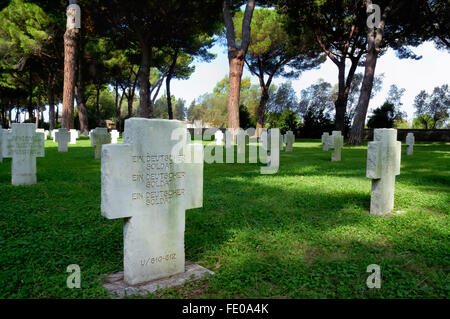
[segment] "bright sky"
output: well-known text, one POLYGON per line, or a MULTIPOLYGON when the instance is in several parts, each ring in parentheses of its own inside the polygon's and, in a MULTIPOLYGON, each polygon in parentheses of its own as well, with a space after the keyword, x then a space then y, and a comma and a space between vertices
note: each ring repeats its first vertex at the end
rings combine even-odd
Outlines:
MULTIPOLYGON (((369 110, 380 106, 385 101, 390 85, 395 84, 400 88, 406 89, 402 99, 403 104, 402 111, 406 111, 408 115, 408 120, 411 124, 414 113, 413 102, 414 98, 422 89, 430 93, 434 87, 449 84, 450 54, 446 51, 437 50, 430 41, 412 50, 418 55, 423 55, 421 60, 398 59, 394 51, 390 50, 377 61, 376 74, 385 73, 382 90, 374 97, 369 106, 369 110)), ((175 97, 185 99, 187 108, 192 100, 205 93, 211 92, 218 81, 228 74, 228 61, 225 47, 217 45, 210 50, 217 55, 216 59, 209 63, 202 63, 196 62, 196 70, 188 80, 171 80, 171 92, 175 97)), ((319 69, 304 72, 297 80, 293 80, 293 86, 299 99, 301 90, 306 88, 321 78, 333 85, 337 82, 337 67, 328 59, 319 69)), ((245 67, 244 76, 251 76, 253 84, 258 84, 257 78, 251 75, 245 67)), ((277 78, 273 82, 278 85, 287 79, 277 78)), ((358 67, 357 72, 363 73, 364 67, 358 67)))

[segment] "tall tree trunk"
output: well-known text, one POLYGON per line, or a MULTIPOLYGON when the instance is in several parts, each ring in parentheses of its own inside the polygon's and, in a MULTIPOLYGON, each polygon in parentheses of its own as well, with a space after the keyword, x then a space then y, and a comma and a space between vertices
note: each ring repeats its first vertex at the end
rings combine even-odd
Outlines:
POLYGON ((236 45, 234 25, 229 8, 229 4, 230 0, 223 0, 223 12, 226 31, 226 36, 228 49, 229 71, 229 84, 228 107, 228 128, 232 130, 233 136, 235 136, 239 127, 239 110, 240 88, 240 84, 246 55, 250 41, 250 26, 255 4, 255 0, 248 0, 247 3, 242 22, 242 31, 241 44, 239 47, 236 45))
POLYGON ((32 102, 33 94, 33 87, 32 74, 31 67, 30 65, 29 72, 29 95, 28 108, 29 118, 30 122, 32 120, 34 115, 33 112, 33 106, 32 102))
POLYGON ((51 80, 50 79, 47 85, 47 95, 49 107, 49 129, 52 130, 54 129, 55 125, 55 111, 54 98, 54 94, 53 81, 51 80))
POLYGON ((59 107, 60 106, 56 105, 55 120, 55 128, 58 123, 59 125, 59 107))
POLYGON ((166 85, 167 101, 169 120, 173 119, 173 114, 171 97, 170 88, 170 82, 172 78, 175 68, 178 56, 178 49, 174 49, 176 50, 172 56, 172 62, 169 69, 166 80, 166 85))
POLYGON ((77 107, 79 122, 80 130, 82 133, 89 130, 88 123, 88 118, 86 104, 85 89, 85 85, 83 76, 84 62, 83 58, 84 58, 83 54, 84 50, 84 38, 83 34, 80 34, 78 47, 77 54, 77 77, 75 89, 75 96, 77 107))
POLYGON ((96 125, 99 126, 100 124, 100 108, 99 103, 100 91, 101 87, 102 86, 98 85, 96 87, 96 125))
POLYGON ((146 42, 141 42, 141 56, 140 71, 138 76, 139 78, 139 96, 140 100, 139 107, 139 113, 140 117, 147 118, 151 118, 152 114, 150 99, 150 86, 149 81, 150 69, 151 49, 146 42))
MULTIPOLYGON (((363 79, 359 98, 354 120, 352 126, 348 143, 352 145, 361 145, 362 143, 363 132, 369 103, 373 86, 374 77, 375 73, 375 69, 380 48, 383 37, 384 29, 387 16, 390 11, 394 1, 391 1, 389 5, 384 9, 383 14, 379 23, 378 26, 374 26, 370 27, 367 36, 367 44, 368 46, 365 64, 365 71, 363 79)), ((367 5, 371 5, 371 1, 367 1, 367 5)))
POLYGON ((259 105, 257 111, 257 116, 256 133, 259 138, 261 130, 263 128, 265 120, 265 114, 268 98, 269 100, 269 87, 267 86, 262 86, 261 89, 261 93, 259 105))
MULTIPOLYGON (((240 95, 241 79, 243 71, 245 54, 242 53, 230 59, 229 60, 229 84, 228 107, 228 128, 235 130, 240 127, 239 114, 239 105, 240 95)), ((237 131, 233 131, 233 135, 237 134, 237 131)))
POLYGON ((338 97, 335 103, 335 130, 343 132, 344 130, 344 125, 347 102, 345 96, 345 63, 338 64, 338 97))
POLYGON ((74 95, 76 68, 76 46, 78 31, 78 29, 67 29, 64 35, 64 76, 63 99, 63 112, 62 117, 63 121, 62 126, 68 130, 74 128, 74 95))

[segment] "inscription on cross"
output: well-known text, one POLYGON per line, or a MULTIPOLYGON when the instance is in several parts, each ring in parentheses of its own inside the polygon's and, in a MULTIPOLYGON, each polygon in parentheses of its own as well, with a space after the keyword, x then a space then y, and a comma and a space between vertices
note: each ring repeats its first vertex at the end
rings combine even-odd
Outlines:
POLYGON ((103 146, 102 153, 101 173, 102 179, 101 206, 102 215, 109 219, 126 218, 124 229, 124 280, 131 285, 173 275, 184 271, 185 261, 184 248, 185 210, 202 206, 203 188, 203 148, 201 144, 190 144, 186 139, 186 125, 179 121, 154 119, 132 118, 125 121, 126 139, 123 144, 109 144, 103 146))
POLYGON ((44 157, 44 133, 35 133, 35 124, 31 123, 12 123, 12 130, 4 132, 2 147, 3 155, 6 158, 12 158, 12 163, 11 167, 12 173, 12 185, 28 185, 36 183, 36 157, 44 157))

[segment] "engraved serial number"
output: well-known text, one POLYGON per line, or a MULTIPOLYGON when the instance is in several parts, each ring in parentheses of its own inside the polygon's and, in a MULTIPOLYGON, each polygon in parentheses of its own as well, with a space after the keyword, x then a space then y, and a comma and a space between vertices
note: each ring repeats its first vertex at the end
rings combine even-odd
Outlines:
POLYGON ((174 253, 170 254, 169 254, 156 257, 150 257, 147 259, 141 259, 140 264, 141 262, 141 266, 146 266, 150 264, 154 264, 176 260, 176 254, 174 253))

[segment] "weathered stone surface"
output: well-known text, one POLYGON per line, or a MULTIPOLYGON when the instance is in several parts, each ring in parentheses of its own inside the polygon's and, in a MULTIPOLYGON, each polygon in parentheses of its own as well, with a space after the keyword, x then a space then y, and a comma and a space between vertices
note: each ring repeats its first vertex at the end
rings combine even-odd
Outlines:
POLYGON ((44 157, 44 133, 35 133, 35 124, 31 123, 12 123, 12 131, 3 131, 3 140, 2 147, 3 157, 12 158, 12 164, 11 168, 12 172, 12 185, 28 185, 36 183, 36 157, 44 157))
POLYGON ((132 285, 177 274, 183 272, 185 264, 184 249, 185 210, 202 206, 203 198, 203 146, 199 144, 191 144, 186 142, 186 124, 175 120, 133 118, 125 120, 125 132, 126 140, 121 144, 111 144, 103 145, 102 153, 101 174, 102 178, 101 207, 102 215, 109 219, 126 218, 124 229, 124 281, 132 285))
POLYGON ((120 133, 116 130, 115 129, 111 131, 111 144, 115 144, 117 143, 120 136, 120 133))
POLYGON ((344 140, 342 134, 341 136, 341 131, 332 131, 332 134, 328 141, 330 141, 329 146, 332 150, 332 156, 331 160, 334 161, 341 161, 341 153, 343 146, 343 144, 344 140))
POLYGON ((74 145, 75 143, 76 145, 76 141, 79 137, 79 131, 78 131, 74 129, 70 129, 69 134, 70 132, 70 144, 74 145))
POLYGON ((322 135, 321 139, 322 143, 322 147, 324 151, 328 151, 330 143, 330 136, 328 132, 324 132, 322 135))
POLYGON ((415 142, 415 138, 413 133, 408 133, 406 137, 407 153, 407 155, 413 155, 413 150, 415 142))
POLYGON ((55 134, 55 140, 58 144, 58 152, 67 152, 68 150, 68 144, 71 138, 71 134, 64 128, 60 128, 55 134))
POLYGON ((161 289, 171 288, 185 284, 187 282, 195 281, 204 277, 215 273, 197 264, 186 261, 184 272, 179 273, 168 277, 154 280, 135 285, 131 285, 124 281, 124 276, 123 272, 120 272, 106 275, 106 279, 103 283, 103 287, 109 291, 110 295, 117 298, 121 298, 125 296, 137 295, 146 296, 150 293, 154 293, 161 289))
POLYGON ((95 158, 98 159, 102 156, 101 155, 102 145, 111 143, 111 136, 107 129, 108 128, 104 128, 98 127, 91 131, 91 145, 95 147, 95 158))
POLYGON ((395 176, 400 174, 401 148, 401 142, 396 141, 397 134, 397 130, 393 129, 375 129, 374 134, 374 141, 368 143, 367 164, 367 168, 366 177, 372 179, 372 185, 370 213, 383 216, 392 211, 394 206, 395 176))
POLYGON ((280 133, 279 142, 280 150, 281 152, 284 148, 285 136, 281 134, 280 133))
POLYGON ((287 152, 292 152, 293 149, 293 145, 295 141, 295 136, 292 131, 287 131, 285 135, 286 151, 287 152))
POLYGON ((240 129, 239 130, 237 134, 237 154, 245 154, 247 141, 247 136, 244 130, 240 129))

